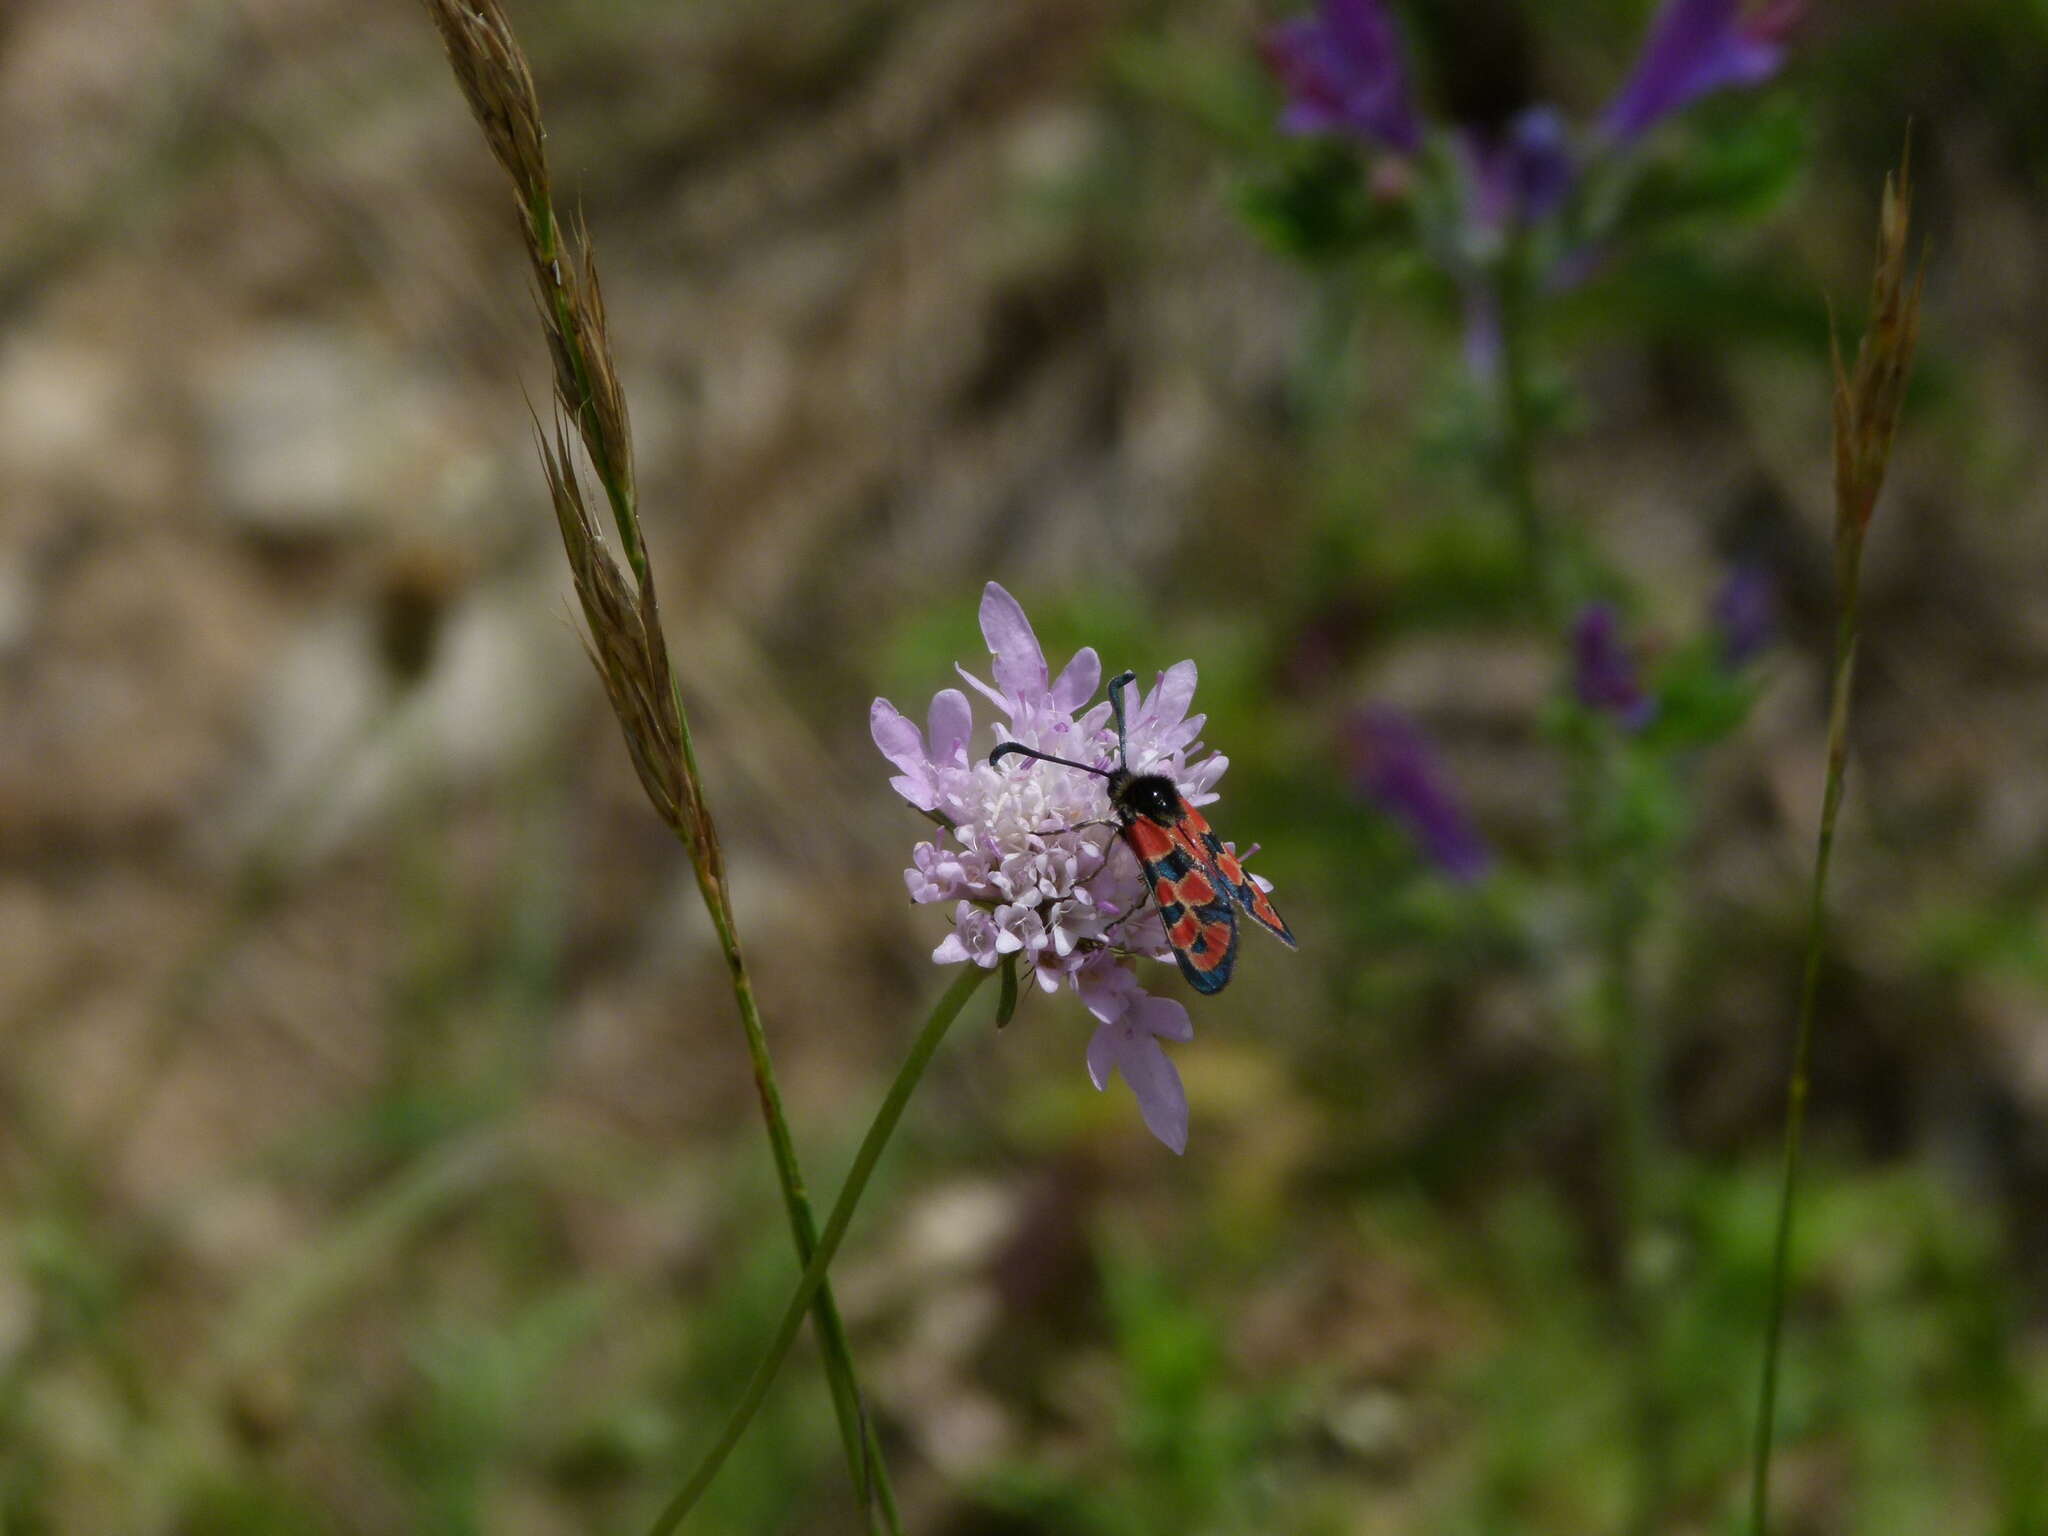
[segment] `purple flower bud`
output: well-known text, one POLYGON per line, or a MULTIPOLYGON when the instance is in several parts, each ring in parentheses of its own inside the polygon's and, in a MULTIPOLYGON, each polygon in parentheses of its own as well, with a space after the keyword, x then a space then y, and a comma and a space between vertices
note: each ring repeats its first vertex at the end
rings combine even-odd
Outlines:
POLYGON ((1570 638, 1572 654, 1574 691, 1582 704, 1613 717, 1625 730, 1636 731, 1648 724, 1655 711, 1655 701, 1645 692, 1636 659, 1622 642, 1617 614, 1609 604, 1595 602, 1584 607, 1572 626, 1570 638))
POLYGON ((1770 0, 1745 14, 1741 0, 1666 0, 1650 30, 1632 74, 1604 115, 1607 135, 1624 145, 1636 141, 1662 120, 1704 96, 1723 89, 1753 86, 1766 80, 1780 68, 1784 51, 1783 38, 1804 11, 1804 0, 1770 0))
POLYGON ((1739 668, 1763 651, 1774 639, 1777 626, 1777 592, 1769 575, 1760 566, 1740 565, 1731 569, 1713 598, 1710 612, 1711 624, 1718 637, 1721 660, 1730 670, 1739 668))
POLYGON ((1288 94, 1280 125, 1289 134, 1341 133, 1378 143, 1401 154, 1412 155, 1421 147, 1421 124, 1413 106, 1398 36, 1381 0, 1324 0, 1314 17, 1298 17, 1269 30, 1263 43, 1266 59, 1288 94))
POLYGON ((1519 113, 1497 137, 1472 128, 1463 134, 1467 167, 1472 181, 1471 219, 1484 231, 1497 231, 1509 225, 1537 222, 1557 209, 1568 195, 1576 177, 1564 120, 1555 107, 1543 103, 1519 113))
POLYGON ((1377 705, 1354 714, 1345 725, 1345 744, 1350 774, 1357 791, 1403 825, 1426 858, 1450 879, 1469 884, 1484 876, 1492 863, 1491 851, 1476 832, 1424 736, 1407 716, 1377 705))

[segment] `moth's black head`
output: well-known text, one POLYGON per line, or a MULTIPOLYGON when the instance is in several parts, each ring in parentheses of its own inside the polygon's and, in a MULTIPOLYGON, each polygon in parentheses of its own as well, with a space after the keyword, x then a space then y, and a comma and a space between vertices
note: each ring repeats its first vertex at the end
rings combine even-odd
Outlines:
POLYGON ((1131 775, 1123 781, 1112 785, 1112 800, 1118 810, 1128 815, 1140 816, 1163 822, 1173 822, 1180 816, 1181 797, 1172 780, 1159 774, 1131 775))

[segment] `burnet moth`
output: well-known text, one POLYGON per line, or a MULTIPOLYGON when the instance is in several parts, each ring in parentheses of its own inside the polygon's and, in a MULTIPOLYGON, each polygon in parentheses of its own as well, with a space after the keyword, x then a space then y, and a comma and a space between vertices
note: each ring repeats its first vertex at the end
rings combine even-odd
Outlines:
POLYGON ((1237 912, 1241 911, 1292 948, 1296 939, 1265 893, 1244 870, 1237 856, 1165 774, 1130 772, 1123 689, 1136 679, 1129 670, 1111 680, 1108 691, 1118 733, 1119 763, 1108 770, 1045 753, 1015 742, 998 745, 988 758, 992 766, 1013 753, 1104 776, 1121 837, 1139 861, 1162 916, 1166 935, 1183 975, 1196 990, 1208 995, 1220 991, 1231 978, 1238 942, 1237 912))

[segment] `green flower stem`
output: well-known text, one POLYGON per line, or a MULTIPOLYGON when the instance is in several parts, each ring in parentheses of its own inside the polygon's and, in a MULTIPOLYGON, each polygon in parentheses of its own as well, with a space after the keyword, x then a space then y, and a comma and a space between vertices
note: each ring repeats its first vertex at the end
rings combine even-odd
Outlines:
POLYGON ((716 1475, 762 1403, 814 1297, 822 1292, 829 1264, 835 1256, 876 1165, 925 1070, 951 1025, 990 972, 978 966, 968 966, 940 999, 914 1043, 859 1148, 848 1175, 770 1345, 721 1434, 679 1493, 670 1501, 652 1527, 649 1536, 667 1536, 676 1531, 716 1475))
MULTIPOLYGON (((757 1091, 800 1264, 809 1266, 819 1246, 815 1219, 786 1118, 756 998, 729 901, 720 847, 715 836, 704 836, 692 853, 701 893, 725 957, 746 1040, 757 1091)), ((842 1319, 829 1286, 821 1282, 810 1301, 845 1453, 861 1504, 879 1512, 890 1536, 901 1536, 902 1528, 894 1491, 873 1423, 865 1410, 842 1319)), ((676 702, 687 774, 700 786, 698 803, 707 827, 710 813, 702 808, 702 784, 687 718, 679 697, 676 702)))
POLYGON ((1754 1446, 1748 1531, 1754 1536, 1764 1536, 1768 1528, 1769 1482, 1774 1436, 1778 1371, 1810 1075, 1815 1015, 1825 928, 1825 888, 1845 779, 1848 723, 1859 634, 1858 619, 1862 534, 1859 528, 1843 537, 1838 557, 1840 606, 1831 685, 1826 778, 1810 895, 1805 956, 1793 1061, 1788 1081, 1785 1138, 1754 1446))
POLYGON ((1501 487, 1517 522, 1536 609, 1545 622, 1556 620, 1563 602, 1556 544, 1537 491, 1535 475, 1535 413, 1529 363, 1529 325, 1532 303, 1526 254, 1519 239, 1507 249, 1497 275, 1496 295, 1501 329, 1500 426, 1499 463, 1501 487))
POLYGON ((1659 1038, 1642 993, 1640 961, 1644 936, 1654 912, 1655 885, 1669 850, 1663 839, 1648 840, 1617 825, 1611 808, 1626 795, 1628 746, 1605 720, 1583 722, 1571 735, 1570 819, 1576 841, 1575 875, 1589 902, 1596 966, 1591 1012, 1604 1053, 1609 1101, 1607 1139, 1616 1252, 1617 1366, 1626 1396, 1632 1462, 1628 1512, 1623 1528, 1633 1536, 1655 1533, 1670 1500, 1672 1407, 1662 1372, 1661 1317, 1665 1303, 1653 1243, 1663 1217, 1664 1154, 1658 1102, 1659 1038))
POLYGON ((1625 1335, 1635 1450, 1633 1509, 1626 1528, 1636 1536, 1652 1536, 1668 1501, 1670 1482, 1670 1409, 1663 1386, 1659 1340, 1660 1287, 1650 1246, 1661 1218, 1662 1161, 1657 1096, 1659 1057, 1657 1037, 1642 1009, 1637 972, 1641 938, 1648 911, 1647 893, 1629 870, 1624 852, 1621 869, 1612 871, 1600 947, 1602 1011, 1608 1040, 1613 1101, 1613 1151, 1618 1167, 1620 1321, 1625 1335))
MULTIPOLYGON (((1617 791, 1616 743, 1574 738, 1575 788, 1570 809, 1584 886, 1596 904, 1598 980, 1594 1007, 1608 1056, 1618 1249, 1618 1312, 1634 1442, 1631 1511, 1626 1528, 1635 1536, 1652 1532, 1670 1498, 1670 1411, 1657 1348, 1661 1299, 1649 1244, 1660 1216, 1662 1147, 1656 1100, 1660 1058, 1655 1027, 1643 1008, 1636 974, 1652 877, 1635 847, 1620 844, 1606 824, 1605 809, 1617 791)), ((1553 632, 1564 620, 1569 597, 1562 551, 1541 499, 1536 476, 1538 425, 1530 355, 1535 288, 1526 238, 1515 237, 1503 252, 1495 277, 1500 329, 1498 486, 1517 522, 1535 618, 1553 632)))

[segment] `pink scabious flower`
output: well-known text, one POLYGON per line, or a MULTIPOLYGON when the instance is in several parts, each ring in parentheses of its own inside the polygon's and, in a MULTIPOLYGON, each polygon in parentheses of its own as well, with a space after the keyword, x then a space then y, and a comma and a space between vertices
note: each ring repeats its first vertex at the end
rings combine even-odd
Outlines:
MULTIPOLYGON (((1117 1072, 1131 1086, 1148 1129, 1177 1153, 1185 1150, 1189 1111, 1179 1075, 1159 1042, 1190 1040, 1193 1027, 1182 1004, 1144 992, 1136 962, 1172 959, 1156 906, 1149 905, 1138 861, 1119 837, 1103 778, 1067 766, 1019 757, 991 767, 987 752, 1007 741, 1107 768, 1118 760, 1109 702, 1095 700, 1102 672, 1095 650, 1083 647, 1054 678, 1028 619, 1012 595, 991 581, 983 592, 979 621, 992 658, 993 685, 960 668, 961 679, 996 710, 984 745, 976 746, 972 703, 960 689, 946 688, 933 697, 924 731, 883 698, 871 706, 871 732, 880 751, 898 770, 891 787, 941 828, 914 848, 905 878, 913 902, 951 905, 951 930, 933 953, 935 963, 995 966, 1008 957, 1046 993, 1071 988, 1099 1023, 1085 1057, 1098 1090, 1117 1072)), ((1196 682, 1195 663, 1183 660, 1164 672, 1128 713, 1128 766, 1133 772, 1165 774, 1194 806, 1211 803, 1228 759, 1216 753, 1198 757, 1203 716, 1188 714, 1196 682)))

